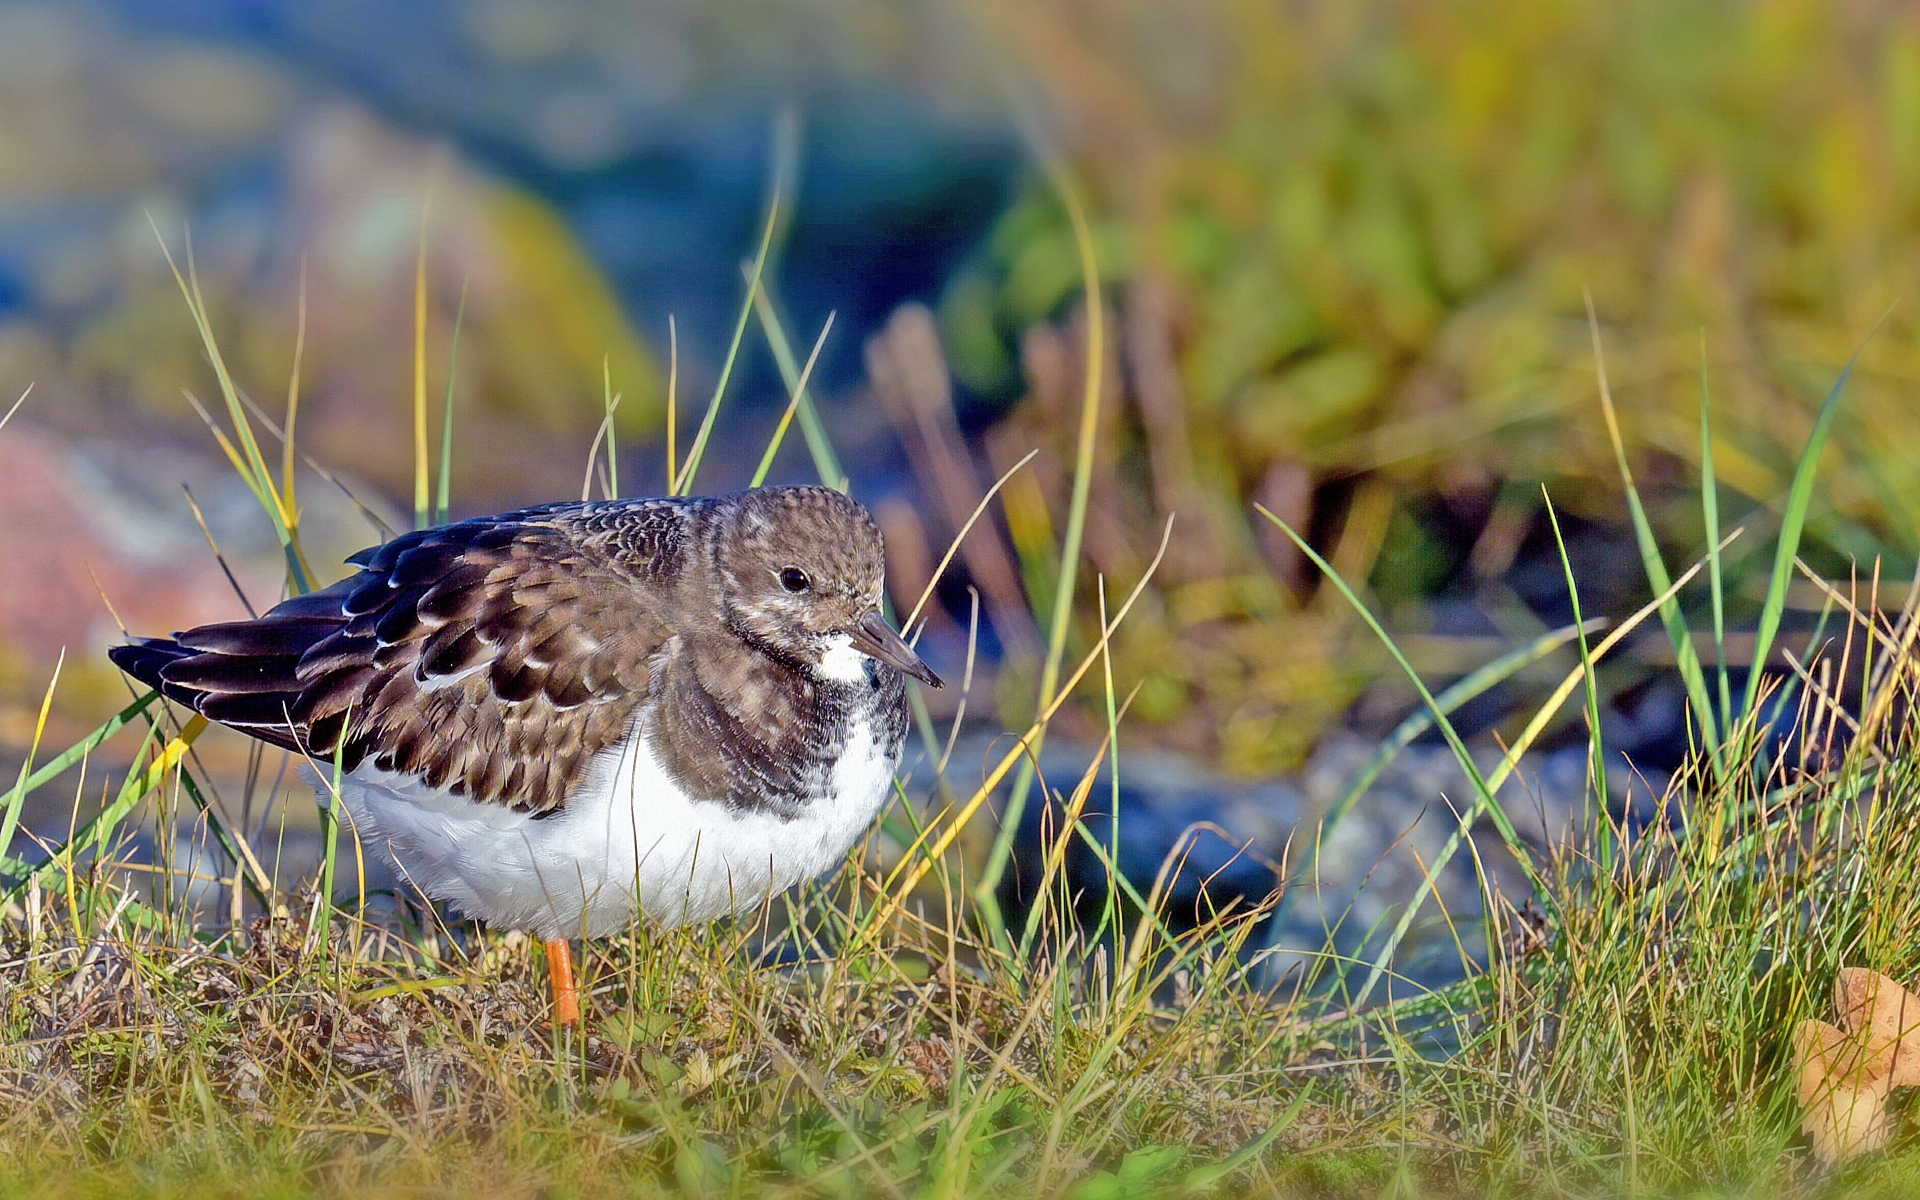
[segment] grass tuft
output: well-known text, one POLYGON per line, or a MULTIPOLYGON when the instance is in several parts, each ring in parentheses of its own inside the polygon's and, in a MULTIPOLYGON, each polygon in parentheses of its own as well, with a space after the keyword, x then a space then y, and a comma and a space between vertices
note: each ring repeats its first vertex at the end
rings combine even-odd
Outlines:
MULTIPOLYGON (((1328 555, 1262 508, 1408 678, 1422 701, 1338 796, 1289 883, 1311 879, 1329 834, 1356 814, 1391 759, 1429 729, 1444 737, 1474 790, 1415 894, 1351 955, 1326 947, 1283 989, 1268 979, 1270 921, 1294 896, 1174 906, 1169 898, 1197 831, 1188 829, 1150 879, 1120 870, 1121 744, 1142 689, 1116 641, 1166 560, 1174 525, 1115 606, 1104 573, 1076 588, 1100 393, 1100 288, 1083 215, 1077 217, 1090 332, 1081 425, 1035 717, 972 781, 951 764, 964 702, 943 750, 918 709, 939 779, 913 789, 837 875, 712 929, 631 931, 581 948, 585 1035, 556 1037, 546 1006, 540 949, 527 938, 458 925, 406 893, 370 898, 361 839, 324 803, 320 862, 283 882, 225 813, 194 748, 207 726, 146 695, 38 766, 58 670, 1 818, 0 1193, 28 1195, 343 1194, 1260 1196, 1680 1191, 1806 1194, 1827 1185, 1808 1170, 1786 1067, 1794 1022, 1819 1011, 1838 966, 1859 963, 1911 979, 1920 961, 1920 761, 1914 752, 1920 587, 1891 621, 1870 595, 1819 580, 1844 637, 1816 629, 1783 677, 1753 670, 1740 708, 1730 705, 1720 550, 1742 531, 1720 531, 1702 376, 1704 558, 1671 578, 1624 476, 1652 599, 1623 622, 1588 621, 1563 545, 1560 556, 1576 617, 1434 691, 1328 555), (1629 771, 1616 806, 1595 671, 1656 613, 1685 663, 1684 593, 1705 570, 1719 664, 1717 704, 1696 657, 1702 754, 1660 791, 1629 771), (1042 742, 1068 705, 1097 714, 1098 744, 1048 808, 1031 906, 1014 932, 993 899, 1042 742), (1578 689, 1587 724, 1589 806, 1544 844, 1519 835, 1509 783, 1578 689), (1462 849, 1473 855, 1486 900, 1479 914, 1444 913, 1467 978, 1437 991, 1403 981, 1399 954, 1440 873, 1462 849), (1452 723, 1460 705, 1554 655, 1578 660, 1493 764, 1452 723), (79 785, 64 838, 26 830, 27 800, 74 773, 79 785), (1067 856, 1084 850, 1104 871, 1099 895, 1076 892, 1067 856), (1500 892, 1490 856, 1508 854, 1529 883, 1518 904, 1500 892), (1088 826, 1104 771, 1109 841, 1088 826), (1457 927, 1471 914, 1485 926, 1483 955, 1457 927), (1792 736, 1760 737, 1769 703, 1792 736), (1002 823, 989 839, 968 836, 984 813, 1002 823)), ((765 277, 785 186, 776 180, 726 363, 684 462, 669 433, 669 475, 684 494, 715 429, 732 364, 755 314, 787 381, 789 403, 759 462, 758 483, 797 421, 823 482, 846 484, 807 391, 830 321, 803 366, 794 362, 765 277)), ((293 480, 299 372, 290 380, 279 482, 266 471, 243 394, 222 365, 190 265, 177 276, 227 402, 232 434, 208 422, 288 551, 289 587, 306 588, 293 480)), ((1823 406, 1786 498, 1755 663, 1775 639, 1844 370, 1823 406)), ((416 521, 428 518, 423 336, 415 325, 416 521)), ((448 508, 453 349, 431 517, 448 508)), ((604 494, 617 496, 611 371, 603 372, 604 494)), ((1030 460, 1029 452, 985 492, 939 567, 1030 460)), ((1920 1157, 1904 1142, 1878 1165, 1895 1182, 1920 1178, 1920 1157)), ((274 770, 250 763, 245 811, 274 770)))

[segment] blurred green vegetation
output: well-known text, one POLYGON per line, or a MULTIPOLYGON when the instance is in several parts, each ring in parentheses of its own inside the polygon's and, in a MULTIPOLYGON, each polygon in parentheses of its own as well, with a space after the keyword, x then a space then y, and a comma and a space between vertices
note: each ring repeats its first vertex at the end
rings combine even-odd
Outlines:
MULTIPOLYGON (((1257 499, 1331 546, 1359 527, 1349 558, 1387 599, 1419 597, 1450 581, 1497 580, 1538 521, 1540 481, 1565 510, 1616 522, 1618 480, 1601 422, 1582 290, 1592 290, 1629 444, 1671 555, 1703 549, 1694 479, 1704 353, 1724 482, 1760 506, 1782 494, 1831 371, 1920 275, 1920 14, 1904 6, 1800 0, 1483 0, 1276 5, 1226 0, 1167 8, 1149 1, 983 3, 978 9, 1039 80, 1069 156, 1106 216, 1096 238, 1117 307, 1125 385, 1108 410, 1115 444, 1140 449, 1115 492, 1152 501, 1114 504, 1137 542, 1151 542, 1168 510, 1203 514, 1227 579, 1259 566, 1255 546, 1299 599, 1312 588, 1285 547, 1263 545, 1244 525, 1245 502, 1257 499)), ((1071 320, 1079 289, 1072 238, 1059 203, 1038 179, 946 292, 939 315, 957 376, 981 393, 1019 399, 1012 422, 1044 420, 1050 388, 1031 330, 1071 320)), ((1920 325, 1900 306, 1867 351, 1810 523, 1826 566, 1886 551, 1889 571, 1911 569, 1920 491, 1920 411, 1909 390, 1920 369, 1920 325)), ((1298 627, 1281 636, 1287 658, 1312 658, 1317 643, 1298 627)))

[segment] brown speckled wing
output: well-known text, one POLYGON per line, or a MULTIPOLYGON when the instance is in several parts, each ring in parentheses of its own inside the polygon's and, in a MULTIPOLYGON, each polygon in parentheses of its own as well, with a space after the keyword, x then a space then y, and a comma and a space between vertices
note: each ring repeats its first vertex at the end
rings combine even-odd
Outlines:
POLYGON ((555 811, 592 756, 619 740, 647 691, 651 657, 672 634, 664 612, 686 539, 687 503, 657 500, 547 506, 409 533, 353 558, 361 573, 321 591, 289 600, 256 620, 201 627, 167 640, 117 648, 114 661, 209 718, 327 763, 339 754, 346 770, 368 762, 481 801, 539 813, 555 811))

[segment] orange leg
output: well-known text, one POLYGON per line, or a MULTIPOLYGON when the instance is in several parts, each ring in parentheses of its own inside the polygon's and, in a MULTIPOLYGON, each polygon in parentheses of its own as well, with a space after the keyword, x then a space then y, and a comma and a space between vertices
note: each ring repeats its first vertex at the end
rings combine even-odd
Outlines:
POLYGON ((579 992, 574 977, 569 943, 564 939, 554 939, 546 942, 553 996, 555 1025, 578 1026, 580 1022, 579 992))

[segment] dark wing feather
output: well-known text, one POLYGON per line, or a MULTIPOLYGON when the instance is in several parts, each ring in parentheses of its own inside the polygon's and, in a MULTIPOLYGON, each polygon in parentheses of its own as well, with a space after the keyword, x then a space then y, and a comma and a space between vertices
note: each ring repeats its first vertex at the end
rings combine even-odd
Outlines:
POLYGON ((651 657, 670 635, 661 588, 683 550, 687 504, 669 500, 550 506, 409 533, 348 559, 363 570, 327 589, 290 600, 256 620, 200 627, 169 641, 149 640, 113 650, 115 663, 196 711, 276 745, 351 769, 364 761, 488 802, 536 812, 553 811, 594 754, 619 740, 647 689, 651 657))

